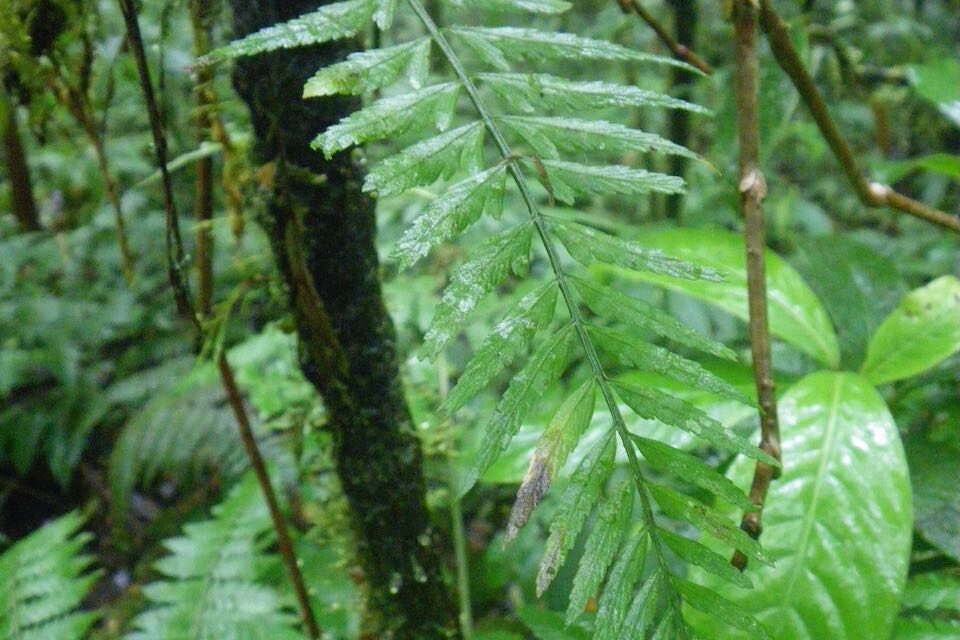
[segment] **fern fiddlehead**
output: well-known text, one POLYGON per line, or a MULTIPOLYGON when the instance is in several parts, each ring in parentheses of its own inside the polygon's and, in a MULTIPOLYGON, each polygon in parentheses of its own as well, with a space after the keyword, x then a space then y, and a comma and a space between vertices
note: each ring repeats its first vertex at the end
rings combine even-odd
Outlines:
MULTIPOLYGON (((669 378, 745 402, 736 389, 696 363, 636 336, 638 327, 684 346, 728 358, 731 351, 700 337, 654 307, 573 274, 561 251, 585 268, 596 262, 690 278, 717 277, 710 271, 645 250, 641 244, 544 213, 525 169, 529 163, 551 199, 573 204, 582 196, 681 192, 682 179, 620 165, 592 165, 564 160, 562 153, 629 149, 688 155, 694 154, 657 136, 601 120, 537 114, 613 107, 648 106, 701 110, 691 104, 632 87, 604 82, 579 82, 541 73, 514 73, 513 63, 577 59, 678 64, 610 43, 567 34, 508 27, 439 27, 418 0, 407 2, 429 37, 357 54, 320 71, 306 84, 305 97, 379 91, 406 74, 412 90, 378 99, 318 135, 314 145, 329 156, 353 146, 416 131, 426 121, 441 131, 372 166, 364 188, 385 197, 466 173, 426 206, 396 246, 401 267, 407 267, 487 214, 500 217, 508 175, 528 213, 527 219, 490 238, 453 273, 426 338, 425 351, 435 355, 461 328, 478 302, 512 272, 526 275, 534 235, 546 257, 553 279, 521 299, 482 343, 444 404, 448 413, 464 405, 532 344, 535 336, 553 323, 558 300, 566 311, 564 326, 542 341, 504 392, 462 489, 467 491, 507 446, 541 395, 566 371, 576 345, 587 363, 588 377, 557 411, 538 443, 507 528, 511 535, 525 522, 590 423, 598 390, 612 423, 572 475, 551 528, 537 583, 538 592, 544 592, 575 543, 596 503, 601 503, 573 584, 566 621, 578 619, 590 597, 600 592, 595 626, 596 638, 691 637, 681 612, 684 603, 765 638, 763 627, 717 595, 676 575, 674 559, 697 565, 745 587, 750 580, 730 567, 722 555, 670 528, 671 521, 689 524, 722 543, 764 562, 768 560, 758 544, 706 503, 649 479, 640 457, 653 469, 679 475, 716 498, 752 508, 744 493, 700 459, 684 451, 632 432, 623 416, 624 405, 641 418, 676 426, 719 448, 773 463, 772 459, 681 398, 607 374, 609 368, 649 368, 669 378), (599 499, 615 468, 617 441, 624 451, 631 480, 599 499), (452 79, 429 85, 429 53, 434 44, 453 71, 452 79), (452 129, 459 92, 464 91, 478 119, 452 129), (470 73, 449 38, 493 72, 470 73), (509 131, 537 154, 517 154, 507 140, 509 131), (495 116, 477 81, 508 110, 495 116), (484 163, 484 138, 490 136, 498 160, 491 165, 484 163), (635 500, 639 502, 639 523, 632 525, 635 500), (653 568, 642 576, 649 557, 653 568), (593 312, 589 322, 580 307, 593 312)), ((293 45, 355 35, 370 18, 386 30, 396 10, 396 0, 350 0, 328 5, 283 27, 233 43, 212 57, 226 57, 293 45)), ((567 3, 496 0, 496 9, 556 13, 567 3)), ((457 7, 477 5, 473 0, 446 0, 457 7)))

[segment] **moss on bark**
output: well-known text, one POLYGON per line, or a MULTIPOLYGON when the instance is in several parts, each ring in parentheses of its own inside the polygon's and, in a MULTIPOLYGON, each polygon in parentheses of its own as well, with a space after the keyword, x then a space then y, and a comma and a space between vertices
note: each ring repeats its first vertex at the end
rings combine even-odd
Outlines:
MULTIPOLYGON (((240 60, 234 71, 234 85, 248 105, 255 128, 259 161, 277 163, 266 226, 279 265, 287 284, 301 342, 301 365, 308 379, 318 388, 327 406, 338 472, 349 503, 368 594, 369 615, 365 623, 365 638, 458 638, 455 612, 444 581, 426 506, 422 454, 399 381, 394 327, 383 303, 374 238, 376 227, 373 201, 361 191, 363 173, 347 151, 329 160, 308 147, 315 135, 359 105, 353 97, 302 101, 302 85, 318 68, 345 57, 354 43, 337 44, 271 53, 240 60)), ((232 0, 237 37, 315 9, 322 2, 296 0, 232 0)))

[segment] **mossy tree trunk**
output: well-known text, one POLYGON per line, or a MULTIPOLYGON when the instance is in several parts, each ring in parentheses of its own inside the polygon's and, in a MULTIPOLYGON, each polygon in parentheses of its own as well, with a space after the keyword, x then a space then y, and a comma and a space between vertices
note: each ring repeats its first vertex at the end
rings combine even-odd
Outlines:
MULTIPOLYGON (((420 639, 458 637, 455 612, 443 577, 426 506, 422 454, 399 381, 394 328, 383 303, 375 243, 374 201, 361 192, 363 173, 347 151, 328 161, 308 144, 321 131, 358 106, 355 98, 301 100, 303 83, 319 68, 346 56, 356 43, 337 44, 271 53, 237 61, 233 84, 248 105, 256 133, 258 161, 272 166, 271 195, 266 225, 279 266, 286 281, 300 338, 302 370, 321 393, 328 411, 338 473, 349 503, 368 594, 368 612, 363 637, 375 638, 420 639)), ((297 16, 324 3, 313 0, 232 0, 236 38, 297 16)))

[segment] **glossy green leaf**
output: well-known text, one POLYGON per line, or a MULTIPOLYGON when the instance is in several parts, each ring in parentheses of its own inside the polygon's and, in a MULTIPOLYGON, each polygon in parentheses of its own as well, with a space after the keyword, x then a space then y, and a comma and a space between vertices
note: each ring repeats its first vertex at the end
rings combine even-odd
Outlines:
POLYGON ((419 88, 426 79, 429 68, 429 57, 432 41, 428 38, 420 38, 396 46, 353 53, 344 61, 321 69, 305 83, 303 97, 308 98, 344 94, 358 95, 378 90, 391 84, 405 72, 413 88, 419 88))
POLYGON ((407 268, 426 255, 432 248, 456 235, 478 220, 484 211, 497 218, 502 211, 506 172, 505 165, 500 164, 463 180, 453 185, 443 194, 432 201, 398 241, 395 255, 399 258, 401 270, 407 268))
POLYGON ((612 433, 608 432, 582 461, 570 479, 550 526, 550 532, 537 576, 536 586, 538 598, 547 589, 572 548, 589 514, 593 510, 602 488, 613 469, 616 449, 612 433))
POLYGON ((649 537, 645 535, 632 535, 625 543, 611 571, 599 601, 595 624, 594 640, 620 640, 622 636, 622 626, 627 615, 633 593, 633 588, 641 572, 648 551, 649 537))
POLYGON ((368 24, 375 11, 375 6, 373 0, 349 0, 325 5, 316 10, 289 21, 263 29, 215 50, 197 60, 196 65, 206 65, 215 64, 228 59, 283 49, 307 46, 351 37, 355 35, 368 24))
POLYGON ((624 536, 630 529, 629 522, 633 510, 634 494, 634 487, 630 481, 624 481, 616 492, 600 505, 595 523, 586 542, 584 555, 581 559, 574 580, 565 619, 567 624, 573 623, 585 610, 588 600, 595 595, 604 579, 624 536))
POLYGON ((871 248, 840 235, 805 238, 792 262, 822 301, 837 331, 842 362, 851 368, 859 367, 863 361, 870 338, 883 319, 896 305, 905 291, 906 287, 894 263, 871 248))
POLYGON ((466 319, 483 297, 504 280, 512 272, 524 277, 528 265, 533 228, 529 222, 510 229, 486 241, 453 274, 442 296, 430 327, 425 336, 422 351, 433 359, 463 325, 466 319))
POLYGON ((751 401, 732 385, 694 361, 687 359, 661 347, 647 343, 640 339, 623 331, 589 325, 588 332, 595 345, 612 361, 622 366, 652 370, 662 375, 692 387, 697 388, 749 405, 751 401))
POLYGON ((457 7, 476 9, 483 9, 498 12, 515 12, 549 14, 559 14, 568 10, 572 5, 568 2, 561 0, 445 0, 445 2, 457 7))
POLYGON ((915 375, 933 366, 960 350, 960 280, 953 276, 943 276, 923 287, 910 292, 895 310, 879 326, 870 342, 861 373, 874 384, 881 384, 915 375))
MULTIPOLYGON (((739 235, 717 229, 671 229, 644 233, 637 241, 650 250, 660 250, 669 255, 716 270, 724 275, 723 281, 715 282, 681 280, 654 273, 633 273, 616 270, 623 277, 651 282, 707 301, 744 320, 748 319, 744 242, 739 235)), ((839 348, 836 336, 827 314, 819 300, 793 268, 768 250, 766 256, 769 325, 772 334, 830 367, 839 365, 839 348)))
POLYGON ((649 484, 647 488, 664 514, 673 519, 689 523, 731 548, 740 550, 748 556, 765 564, 771 564, 771 558, 760 546, 758 542, 747 535, 728 515, 708 506, 693 498, 667 487, 649 484))
POLYGON ((927 441, 922 433, 909 436, 905 443, 914 497, 914 527, 923 538, 956 561, 960 563, 960 492, 957 487, 960 476, 960 447, 946 442, 927 441))
POLYGON ((475 122, 443 133, 406 148, 375 165, 367 175, 363 187, 364 192, 376 191, 379 196, 397 195, 413 187, 432 184, 439 179, 450 179, 459 169, 474 174, 482 168, 482 151, 484 131, 481 123, 475 122))
POLYGON ((478 27, 458 26, 445 29, 446 33, 455 37, 466 45, 475 48, 477 42, 498 49, 507 60, 537 63, 567 60, 597 60, 639 62, 651 62, 694 70, 689 65, 667 57, 648 54, 607 41, 581 37, 573 34, 512 27, 478 27))
POLYGON ((541 436, 531 457, 527 471, 523 478, 512 509, 506 532, 506 541, 511 540, 525 523, 555 478, 569 455, 573 451, 590 422, 593 413, 596 393, 596 379, 591 377, 564 401, 541 436))
POLYGON ((546 74, 494 73, 480 73, 476 77, 514 110, 526 113, 542 113, 548 110, 561 110, 577 115, 594 110, 613 107, 621 108, 646 106, 684 110, 701 113, 709 113, 703 107, 656 92, 630 86, 601 82, 588 82, 574 81, 546 74))
POLYGON ((554 315, 558 292, 556 284, 551 282, 525 296, 493 329, 467 365, 463 373, 443 404, 443 411, 449 414, 460 408, 478 393, 525 349, 536 332, 549 324, 554 315))
POLYGON ((590 266, 597 261, 630 269, 683 279, 720 279, 719 275, 711 269, 706 269, 698 264, 683 261, 657 249, 648 247, 641 243, 611 235, 596 229, 575 223, 562 223, 551 219, 548 227, 560 240, 573 258, 585 266, 590 266))
POLYGON ((611 287, 600 285, 586 279, 570 276, 570 281, 574 284, 584 303, 598 316, 609 321, 617 320, 627 326, 650 331, 675 342, 729 360, 738 360, 736 353, 721 343, 717 342, 682 324, 667 313, 641 300, 620 293, 611 287))
POLYGON ((634 442, 648 464, 660 471, 682 479, 699 487, 743 510, 750 511, 757 510, 746 494, 729 479, 705 463, 698 457, 661 442, 634 435, 634 442))
POLYGON ((960 65, 955 58, 945 56, 921 65, 914 65, 909 68, 908 76, 916 93, 936 106, 943 116, 960 127, 960 65))
MULTIPOLYGON (((818 372, 804 378, 785 393, 779 404, 784 466, 783 476, 771 484, 763 512, 763 545, 776 564, 775 569, 751 564, 749 571, 756 589, 744 591, 706 575, 693 574, 694 579, 757 616, 774 638, 794 640, 889 638, 905 583, 911 544, 912 509, 907 467, 897 428, 881 397, 865 378, 849 373, 818 372)), ((742 488, 750 485, 754 465, 738 459, 729 474, 742 488)), ((748 634, 725 629, 719 634, 711 622, 703 622, 710 638, 753 638, 748 634)))
POLYGON ((935 153, 920 157, 904 160, 893 160, 877 161, 873 163, 872 174, 876 176, 887 184, 896 182, 917 171, 924 171, 945 176, 951 178, 960 178, 960 155, 944 153, 935 153))
POLYGON ((616 381, 612 384, 624 402, 640 416, 649 420, 655 420, 684 430, 723 450, 737 453, 778 466, 776 461, 743 438, 724 428, 721 424, 693 405, 679 398, 673 397, 653 388, 638 385, 623 381, 616 381))
POLYGON ((562 153, 596 153, 605 155, 654 152, 696 158, 696 154, 682 146, 669 141, 657 135, 602 120, 588 120, 564 117, 516 116, 505 116, 498 120, 531 147, 534 152, 543 158, 560 158, 562 153))
POLYGON ((519 428, 522 420, 535 405, 546 388, 556 380, 566 367, 573 343, 573 328, 571 324, 544 341, 526 365, 514 378, 505 392, 489 425, 486 429, 480 447, 473 460, 473 464, 464 481, 460 491, 461 496, 469 489, 507 446, 519 428))
POLYGON ((547 159, 540 162, 545 169, 553 196, 559 201, 572 205, 578 196, 600 195, 607 194, 642 195, 654 192, 663 193, 683 193, 684 183, 682 178, 619 165, 587 165, 574 162, 547 159))
POLYGON ((322 150, 327 158, 354 145, 398 135, 414 128, 426 128, 425 123, 433 123, 438 130, 446 129, 451 120, 460 85, 452 82, 433 85, 416 91, 380 99, 367 107, 354 112, 316 137, 311 144, 313 148, 322 150))

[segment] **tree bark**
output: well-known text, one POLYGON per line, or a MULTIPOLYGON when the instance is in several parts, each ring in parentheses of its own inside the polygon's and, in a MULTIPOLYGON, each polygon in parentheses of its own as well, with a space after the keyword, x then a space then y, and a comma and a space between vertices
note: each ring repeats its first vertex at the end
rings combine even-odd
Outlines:
MULTIPOLYGON (((363 173, 348 151, 327 160, 308 144, 320 132, 360 105, 354 97, 302 101, 302 85, 317 69, 345 57, 356 45, 349 42, 267 53, 237 61, 233 85, 249 106, 256 135, 258 160, 271 169, 260 172, 262 184, 272 189, 265 224, 280 269, 285 279, 300 339, 301 368, 325 400, 338 473, 349 505, 368 597, 364 638, 426 639, 459 637, 454 606, 442 577, 441 564, 427 510, 421 452, 399 380, 394 327, 383 303, 374 238, 376 226, 373 201, 361 191, 363 173)), ((325 3, 314 0, 232 0, 237 37, 297 16, 325 3)))
POLYGON ((0 112, 6 111, 5 122, 1 122, 3 155, 5 161, 7 177, 11 186, 11 210, 21 230, 25 232, 42 230, 33 193, 29 170, 20 134, 14 101, 9 98, 6 87, 0 86, 0 98, 3 102, 0 112))

